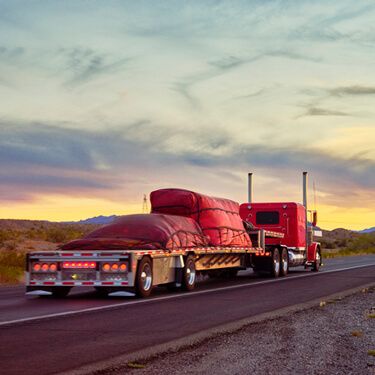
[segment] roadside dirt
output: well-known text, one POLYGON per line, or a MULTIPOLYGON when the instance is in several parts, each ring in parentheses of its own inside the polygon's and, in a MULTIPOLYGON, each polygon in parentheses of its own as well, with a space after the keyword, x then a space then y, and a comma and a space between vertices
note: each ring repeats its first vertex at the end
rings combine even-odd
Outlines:
POLYGON ((326 374, 366 374, 375 375, 375 289, 373 288, 343 299, 322 301, 319 306, 280 318, 250 325, 234 333, 219 336, 205 341, 201 344, 176 352, 167 353, 143 362, 128 363, 116 369, 111 369, 108 374, 208 374, 326 374))

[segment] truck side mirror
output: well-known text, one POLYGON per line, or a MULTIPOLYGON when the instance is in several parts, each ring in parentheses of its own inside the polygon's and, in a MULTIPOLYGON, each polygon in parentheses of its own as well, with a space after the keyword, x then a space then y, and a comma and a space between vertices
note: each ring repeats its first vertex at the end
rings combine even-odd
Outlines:
POLYGON ((313 214, 312 226, 313 225, 315 227, 317 223, 317 211, 313 211, 312 215, 313 214))

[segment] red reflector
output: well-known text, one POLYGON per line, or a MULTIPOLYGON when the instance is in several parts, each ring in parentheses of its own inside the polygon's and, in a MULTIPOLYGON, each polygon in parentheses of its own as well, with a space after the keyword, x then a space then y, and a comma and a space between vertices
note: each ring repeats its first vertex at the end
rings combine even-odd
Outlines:
POLYGON ((102 285, 112 285, 115 283, 113 282, 102 282, 102 285))
POLYGON ((128 285, 128 282, 121 282, 121 285, 128 285))
POLYGON ((78 262, 66 261, 62 263, 62 267, 64 268, 73 269, 92 269, 96 268, 96 262, 78 262))
POLYGON ((83 282, 80 284, 85 285, 94 285, 94 282, 83 282))
POLYGON ((65 285, 74 285, 74 282, 66 281, 61 284, 65 285))
POLYGON ((35 285, 37 283, 33 281, 29 281, 31 282, 28 284, 33 285, 35 285))
POLYGON ((74 256, 74 254, 72 253, 62 253, 62 256, 74 256))
POLYGON ((91 256, 94 254, 90 253, 83 253, 80 255, 85 256, 91 256))
POLYGON ((55 285, 55 282, 45 281, 47 282, 43 282, 44 285, 55 285))

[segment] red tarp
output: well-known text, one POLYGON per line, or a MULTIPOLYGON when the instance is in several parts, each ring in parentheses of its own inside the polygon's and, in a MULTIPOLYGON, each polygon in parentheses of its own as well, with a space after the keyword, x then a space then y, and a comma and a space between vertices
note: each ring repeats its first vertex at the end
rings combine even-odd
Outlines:
POLYGON ((216 246, 247 247, 251 246, 251 241, 247 233, 244 228, 242 219, 239 215, 239 204, 231 200, 220 198, 211 197, 190 191, 181 189, 162 189, 151 192, 150 198, 152 207, 152 213, 162 213, 189 217, 195 220, 201 227, 205 235, 209 236, 211 246, 216 246))
POLYGON ((193 220, 187 217, 159 214, 140 214, 136 215, 129 215, 121 217, 111 224, 98 229, 92 232, 82 239, 69 242, 61 247, 62 250, 88 249, 93 250, 137 249, 162 249, 173 250, 183 248, 200 247, 208 245, 207 239, 202 232, 198 224, 193 220))

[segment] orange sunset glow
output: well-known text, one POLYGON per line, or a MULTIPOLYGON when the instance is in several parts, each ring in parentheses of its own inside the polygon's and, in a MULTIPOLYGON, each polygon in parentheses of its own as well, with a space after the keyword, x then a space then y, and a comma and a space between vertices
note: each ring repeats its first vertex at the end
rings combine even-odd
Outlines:
POLYGON ((0 218, 75 221, 99 215, 117 215, 142 212, 143 195, 162 187, 178 187, 244 202, 247 198, 247 172, 254 172, 254 197, 256 201, 302 201, 302 171, 309 171, 309 206, 319 211, 318 225, 324 229, 343 228, 361 230, 375 225, 375 77, 372 36, 374 8, 354 2, 314 4, 306 1, 273 3, 219 2, 214 5, 209 2, 151 2, 141 6, 131 2, 97 3, 96 2, 34 2, 27 12, 16 2, 5 2, 1 4, 0 30, 0 218))

